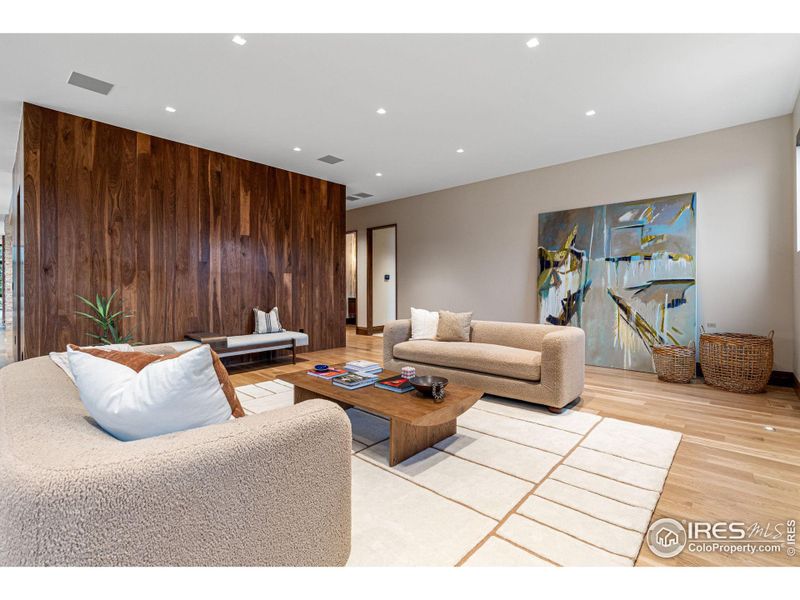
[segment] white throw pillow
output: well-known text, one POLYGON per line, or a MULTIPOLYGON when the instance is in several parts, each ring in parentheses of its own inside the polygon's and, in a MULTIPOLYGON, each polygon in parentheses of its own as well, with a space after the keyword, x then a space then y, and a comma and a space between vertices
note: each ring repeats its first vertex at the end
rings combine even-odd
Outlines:
MULTIPOLYGON (((73 383, 75 383, 75 379, 70 368, 67 352, 50 352, 49 356, 54 363, 61 368, 73 383)), ((110 351, 112 350, 124 352, 131 352, 135 349, 129 344, 108 344, 110 345, 95 346, 91 346, 91 348, 106 351, 110 351)))
POLYGON ((282 332, 283 330, 279 319, 278 308, 274 307, 271 311, 267 312, 262 311, 258 308, 254 308, 255 322, 255 334, 272 333, 282 332))
POLYGON ((411 340, 432 340, 436 339, 439 316, 438 312, 435 312, 411 307, 411 340))
POLYGON ((203 345, 175 357, 150 364, 138 373, 127 366, 68 348, 68 358, 82 401, 89 413, 101 427, 113 436, 124 441, 141 439, 227 421, 231 418, 231 410, 215 371, 209 346, 203 345))

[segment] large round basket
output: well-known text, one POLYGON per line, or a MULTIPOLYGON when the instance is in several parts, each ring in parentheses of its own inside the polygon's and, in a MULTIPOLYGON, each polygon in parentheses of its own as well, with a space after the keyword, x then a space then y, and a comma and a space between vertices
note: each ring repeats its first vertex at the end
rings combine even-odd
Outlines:
POLYGON ((696 368, 696 355, 694 345, 692 344, 688 346, 672 345, 658 345, 653 347, 653 361, 656 372, 660 380, 673 383, 689 383, 694 375, 696 368))
POLYGON ((737 333, 702 333, 700 337, 700 357, 701 367, 706 384, 739 393, 758 393, 764 391, 771 375, 773 364, 773 344, 772 337, 774 332, 770 332, 768 336, 760 336, 737 333))

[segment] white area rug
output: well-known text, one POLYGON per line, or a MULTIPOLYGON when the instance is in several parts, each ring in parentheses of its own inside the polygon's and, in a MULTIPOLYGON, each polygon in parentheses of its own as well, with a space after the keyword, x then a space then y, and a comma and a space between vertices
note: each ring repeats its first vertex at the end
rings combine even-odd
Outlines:
MULTIPOLYGON (((678 433, 577 411, 555 415, 543 408, 515 401, 486 396, 458 419, 458 433, 394 467, 388 467, 389 421, 356 408, 347 411, 353 430, 353 510, 351 566, 453 566, 625 566, 634 564, 682 435, 678 433)), ((244 409, 251 414, 292 404, 292 385, 279 380, 236 388, 244 409)))

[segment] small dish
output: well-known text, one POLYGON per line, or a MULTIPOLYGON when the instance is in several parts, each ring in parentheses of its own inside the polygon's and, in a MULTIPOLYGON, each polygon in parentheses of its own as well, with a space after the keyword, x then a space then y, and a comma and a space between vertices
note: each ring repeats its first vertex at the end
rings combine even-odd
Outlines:
POLYGON ((325 364, 316 364, 318 365, 314 365, 314 370, 317 372, 326 372, 330 370, 329 365, 325 364))

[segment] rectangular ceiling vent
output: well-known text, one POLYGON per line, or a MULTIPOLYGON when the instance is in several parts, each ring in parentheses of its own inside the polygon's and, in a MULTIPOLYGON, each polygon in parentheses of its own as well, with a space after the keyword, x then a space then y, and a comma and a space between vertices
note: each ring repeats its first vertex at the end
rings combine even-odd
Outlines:
POLYGON ((114 86, 110 83, 73 71, 70 76, 67 83, 71 85, 97 93, 104 95, 108 95, 114 86))
POLYGON ((340 158, 332 155, 327 155, 318 159, 319 161, 324 162, 328 164, 335 164, 343 161, 344 160, 340 158))
POLYGON ((355 196, 346 196, 346 200, 349 201, 356 201, 360 199, 359 197, 355 196))
POLYGON ((364 199, 368 198, 373 197, 373 195, 365 192, 361 192, 361 193, 354 194, 360 198, 364 199))

